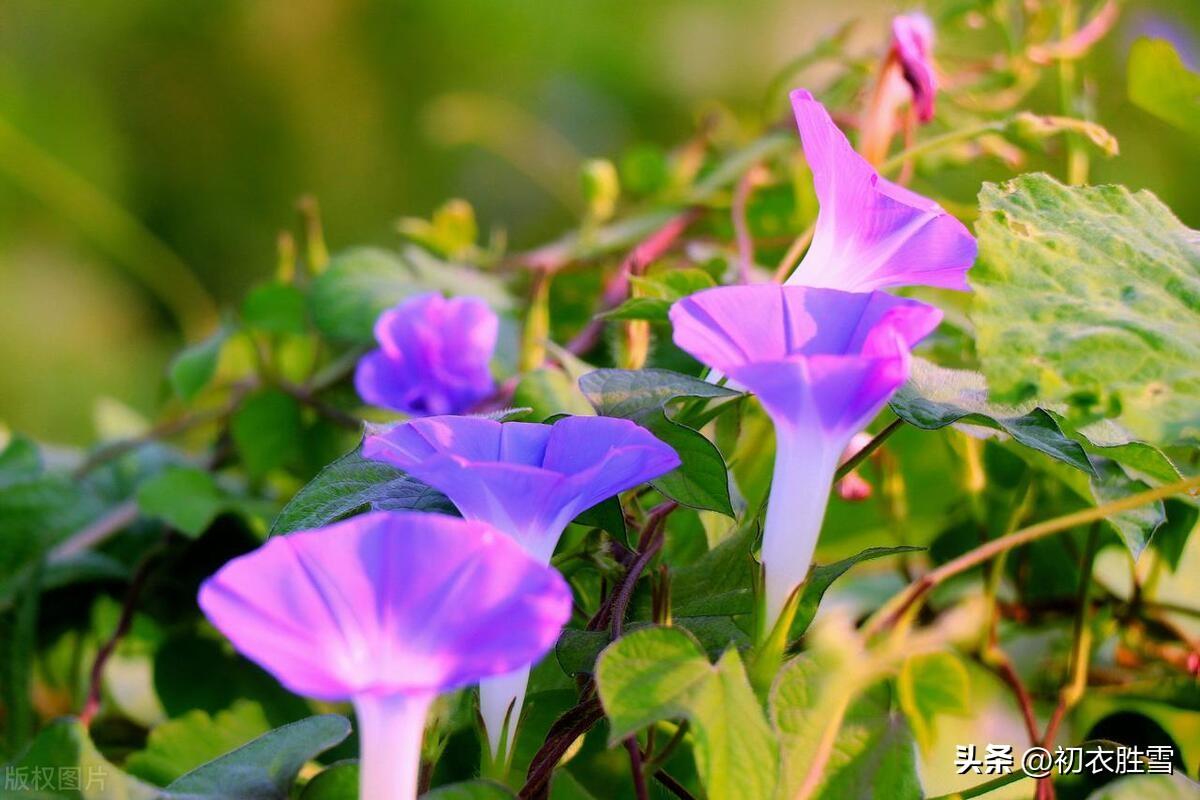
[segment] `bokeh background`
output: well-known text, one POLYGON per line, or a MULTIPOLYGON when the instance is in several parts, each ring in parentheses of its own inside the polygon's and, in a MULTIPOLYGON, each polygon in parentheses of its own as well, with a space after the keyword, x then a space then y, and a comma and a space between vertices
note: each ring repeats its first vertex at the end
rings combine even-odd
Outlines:
MULTIPOLYGON (((864 0, 355 0, 0 0, 0 424, 50 442, 77 444, 94 439, 97 414, 152 413, 163 396, 163 367, 187 335, 187 314, 229 305, 274 268, 277 231, 294 224, 297 198, 311 192, 321 203, 329 246, 395 243, 394 222, 401 215, 425 215, 448 196, 472 201, 485 228, 504 229, 511 247, 536 244, 576 219, 578 157, 615 156, 643 144, 673 145, 692 132, 698 114, 715 103, 752 118, 775 71, 842 22, 856 17, 855 48, 880 49, 891 15, 911 5, 864 0)), ((1139 35, 1169 36, 1194 68, 1200 47, 1200 4, 1193 0, 1124 2, 1119 27, 1085 62, 1094 82, 1097 118, 1121 140, 1122 157, 1094 163, 1092 182, 1116 181, 1155 191, 1191 226, 1200 226, 1200 154, 1192 141, 1128 104, 1123 71, 1129 43, 1139 35)), ((1054 94, 1041 90, 1031 98, 1035 110, 1057 111, 1054 94)), ((967 203, 987 170, 979 170, 961 190, 967 203)), ((948 35, 937 45, 942 52, 964 47, 948 35)), ((950 3, 929 3, 935 15, 950 3)))

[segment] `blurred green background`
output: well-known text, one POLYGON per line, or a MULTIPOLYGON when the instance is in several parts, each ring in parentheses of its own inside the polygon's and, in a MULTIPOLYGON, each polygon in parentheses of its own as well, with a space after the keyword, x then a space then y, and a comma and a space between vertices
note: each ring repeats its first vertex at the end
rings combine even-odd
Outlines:
MULTIPOLYGON (((752 119, 774 72, 839 23, 860 17, 854 46, 867 53, 884 48, 889 16, 912 5, 872 0, 555 0, 262 0, 0 0, 0 424, 50 442, 79 443, 93 438, 97 399, 111 397, 149 416, 164 396, 162 374, 169 355, 184 341, 178 307, 202 323, 205 302, 227 307, 274 268, 276 232, 294 223, 296 198, 310 192, 320 200, 330 247, 396 241, 393 224, 400 215, 425 215, 446 197, 461 196, 474 203, 484 228, 504 228, 511 247, 535 244, 575 221, 577 157, 617 154, 641 142, 671 146, 691 133, 698 111, 714 100, 752 119)), ((1091 179, 1154 189, 1192 226, 1200 225, 1200 157, 1194 142, 1128 105, 1123 68, 1129 44, 1138 34, 1169 35, 1195 68, 1200 4, 1192 0, 1125 2, 1119 27, 1086 62, 1097 98, 1097 116, 1122 142, 1121 158, 1096 162, 1091 179)), ((981 178, 1003 178, 1003 169, 972 170, 963 200, 969 200, 981 178)), ((1033 95, 1034 110, 1058 111, 1052 90, 1033 95)), ((931 13, 971 2, 930 3, 931 13)), ((938 49, 955 52, 955 40, 947 34, 938 49)))

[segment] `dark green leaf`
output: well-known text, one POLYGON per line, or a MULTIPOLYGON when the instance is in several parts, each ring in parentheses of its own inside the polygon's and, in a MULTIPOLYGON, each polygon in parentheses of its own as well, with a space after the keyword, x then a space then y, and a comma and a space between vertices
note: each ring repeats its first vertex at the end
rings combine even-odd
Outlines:
POLYGON ((1128 91, 1130 100, 1143 109, 1178 128, 1200 137, 1200 75, 1186 67, 1172 43, 1164 39, 1138 39, 1130 49, 1128 64, 1128 91))
POLYGON ((251 290, 244 300, 242 308, 242 318, 248 328, 274 334, 304 334, 307 322, 307 301, 303 291, 290 284, 275 282, 258 286, 251 290))
POLYGON ((169 785, 168 790, 178 793, 225 799, 234 796, 248 800, 285 800, 300 769, 306 762, 341 742, 349 735, 351 728, 348 720, 338 715, 331 714, 305 719, 271 731, 232 751, 189 772, 169 785))
POLYGON ((146 515, 159 518, 180 532, 195 537, 203 533, 226 505, 227 499, 212 476, 206 471, 188 467, 169 467, 160 474, 151 478, 138 487, 137 500, 140 510, 146 515))
POLYGON ((109 762, 99 753, 81 722, 74 717, 63 717, 46 726, 28 748, 15 760, 0 770, 0 789, 4 790, 4 796, 32 800, 91 800, 95 798, 120 798, 124 800, 195 800, 191 798, 179 798, 174 794, 144 783, 128 775, 109 762), (34 775, 44 776, 53 776, 49 786, 34 789, 34 775), (87 794, 80 790, 85 786, 91 787, 87 794))
POLYGON ((258 393, 247 400, 234 416, 231 425, 232 435, 246 469, 253 476, 258 477, 283 465, 298 456, 298 444, 303 434, 300 407, 294 398, 278 390, 271 389, 258 393))
POLYGON ((359 800, 359 769, 356 761, 346 761, 331 765, 312 778, 301 793, 299 800, 359 800))
POLYGON ((751 552, 756 533, 751 527, 745 527, 693 562, 670 572, 671 582, 672 611, 675 615, 687 617, 748 614, 753 611, 753 584, 758 565, 751 552))
POLYGON ((717 511, 732 516, 727 470, 724 461, 716 447, 700 433, 668 418, 665 408, 674 400, 687 397, 718 399, 736 397, 738 393, 679 373, 660 369, 631 370, 601 369, 582 376, 579 382, 581 390, 599 414, 629 419, 645 427, 677 451, 683 466, 651 482, 654 487, 679 503, 695 508, 717 511))
POLYGON ((515 800, 515 795, 507 788, 495 782, 483 780, 473 780, 439 787, 421 796, 423 800, 515 800))
POLYGON ((850 557, 831 564, 814 566, 806 579, 789 636, 794 640, 803 635, 814 619, 820 603, 825 593, 834 582, 855 565, 882 557, 909 552, 919 552, 924 548, 909 546, 896 546, 892 547, 871 547, 850 557))
POLYGON ((890 402, 892 410, 903 420, 924 430, 936 430, 955 423, 964 422, 1005 432, 1018 442, 1090 474, 1093 469, 1082 446, 1064 433, 1055 417, 1045 409, 1032 405, 1010 407, 989 403, 986 380, 982 374, 965 370, 946 369, 919 358, 913 358, 910 379, 896 394, 890 402))
POLYGON ((1160 445, 1200 438, 1200 233, 1186 228, 1151 192, 1132 193, 1120 186, 1066 187, 1046 175, 1031 173, 999 186, 986 183, 980 195, 981 215, 977 226, 981 256, 970 277, 976 292, 972 315, 977 331, 977 346, 992 394, 1002 402, 1019 402, 1036 397, 1039 401, 1064 402, 1102 416, 1112 416, 1141 438, 1160 445))
POLYGON ((222 328, 208 338, 188 347, 175 356, 168 368, 168 380, 176 394, 185 401, 193 399, 212 379, 216 372, 222 347, 229 335, 229 330, 222 328))
POLYGON ((365 510, 415 510, 453 513, 454 509, 445 496, 388 464, 363 458, 357 449, 330 464, 296 494, 280 513, 271 527, 271 535, 318 527, 365 510))
POLYGON ((0 454, 0 489, 11 483, 36 477, 42 471, 42 464, 40 454, 36 445, 30 440, 21 436, 13 436, 0 454))
POLYGON ((629 633, 605 649, 597 663, 596 678, 601 700, 611 723, 609 743, 616 743, 657 720, 687 718, 692 724, 697 769, 711 800, 734 798, 771 798, 775 789, 779 755, 777 745, 752 690, 736 649, 727 650, 715 665, 710 663, 699 643, 679 628, 649 627, 629 633))

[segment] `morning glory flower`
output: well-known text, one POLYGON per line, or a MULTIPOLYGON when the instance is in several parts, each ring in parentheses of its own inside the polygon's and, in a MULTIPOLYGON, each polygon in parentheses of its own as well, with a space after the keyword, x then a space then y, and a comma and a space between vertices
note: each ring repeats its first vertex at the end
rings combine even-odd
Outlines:
POLYGON ((921 12, 895 16, 892 26, 892 44, 890 58, 899 65, 904 79, 911 89, 913 103, 920 121, 927 122, 933 119, 937 86, 936 73, 933 64, 934 27, 929 17, 921 12))
POLYGON ((965 274, 974 262, 977 244, 964 225, 934 202, 882 177, 853 148, 823 107, 805 90, 796 90, 790 96, 820 207, 813 238, 805 257, 786 283, 856 292, 908 285, 925 285, 968 291, 965 274))
POLYGON ((670 312, 676 345, 756 394, 776 427, 776 460, 764 528, 762 561, 765 572, 765 620, 770 630, 792 593, 805 579, 812 560, 836 469, 848 444, 908 377, 911 348, 937 326, 942 313, 934 307, 881 292, 859 293, 795 286, 758 285, 713 288, 676 301, 670 312))
POLYGON ((379 316, 374 329, 379 348, 366 354, 358 363, 355 375, 355 388, 366 403, 416 416, 424 416, 464 412, 492 394, 496 387, 489 366, 497 342, 498 318, 482 299, 467 297, 447 299, 435 292, 410 298, 379 316))
MULTIPOLYGON (((509 535, 540 563, 548 564, 561 534, 574 517, 600 502, 676 468, 681 462, 673 449, 630 420, 605 417, 567 417, 551 425, 448 416, 415 420, 397 425, 383 433, 366 436, 363 447, 364 457, 389 462, 447 495, 465 518, 484 521, 509 535)), ((523 702, 529 671, 528 666, 512 674, 480 683, 481 712, 494 756, 512 739, 503 733, 511 705, 513 729, 523 702)))
POLYGON ((438 694, 537 661, 554 644, 571 611, 571 594, 560 574, 530 558, 509 539, 483 523, 436 514, 409 512, 374 512, 314 530, 272 538, 258 550, 230 561, 202 585, 198 602, 210 621, 247 657, 262 666, 293 692, 327 701, 353 701, 361 743, 360 796, 364 800, 402 800, 416 797, 422 734, 429 706, 438 694))

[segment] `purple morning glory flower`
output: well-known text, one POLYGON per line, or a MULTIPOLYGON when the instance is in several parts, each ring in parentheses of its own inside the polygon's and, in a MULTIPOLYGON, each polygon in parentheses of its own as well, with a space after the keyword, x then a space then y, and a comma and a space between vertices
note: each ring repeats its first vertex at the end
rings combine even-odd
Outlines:
POLYGON ((776 461, 765 523, 762 551, 766 588, 766 622, 774 624, 792 592, 804 581, 811 563, 833 479, 842 453, 856 433, 867 424, 908 377, 911 348, 938 325, 942 313, 934 307, 881 292, 854 293, 818 288, 759 285, 708 289, 675 302, 670 311, 676 345, 756 394, 776 427, 776 461))
POLYGON ((498 336, 498 318, 483 300, 469 297, 447 299, 436 293, 414 296, 380 315, 375 325, 375 337, 381 347, 364 356, 358 363, 355 375, 355 388, 366 403, 416 416, 458 413, 467 410, 493 393, 495 386, 489 367, 498 336))
MULTIPOLYGON (((390 463, 446 494, 466 518, 484 521, 509 535, 540 563, 548 564, 560 536, 574 517, 600 502, 676 468, 681 462, 673 449, 630 420, 605 417, 567 417, 551 425, 448 416, 422 419, 399 424, 382 434, 370 435, 364 440, 363 456, 390 463)), ((494 756, 509 740, 504 721, 511 705, 515 721, 523 701, 529 671, 527 667, 512 674, 480 683, 481 710, 494 756)))
POLYGON ((790 96, 820 207, 811 247, 786 284, 864 292, 882 288, 918 284, 968 291, 965 274, 974 262, 977 244, 964 225, 934 202, 881 177, 853 148, 823 107, 805 90, 796 90, 790 96))
POLYGON ((428 707, 438 693, 518 668, 540 658, 554 644, 571 611, 571 594, 560 574, 530 558, 510 540, 485 524, 436 514, 409 512, 374 512, 319 529, 273 538, 258 550, 229 562, 201 586, 199 604, 211 622, 243 653, 296 693, 324 700, 351 700, 355 706, 361 743, 360 796, 364 800, 416 798, 422 732, 428 707))
POLYGON ((932 60, 934 37, 933 23, 927 15, 920 12, 895 16, 892 25, 892 48, 891 55, 900 65, 904 79, 911 88, 914 106, 921 122, 928 122, 933 118, 937 85, 936 75, 932 60))

